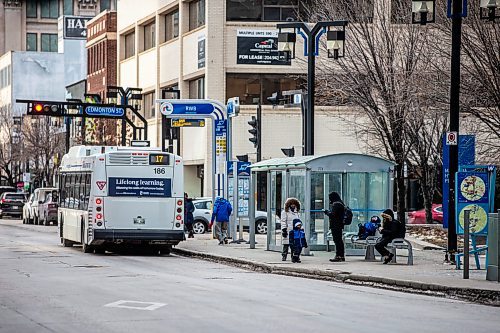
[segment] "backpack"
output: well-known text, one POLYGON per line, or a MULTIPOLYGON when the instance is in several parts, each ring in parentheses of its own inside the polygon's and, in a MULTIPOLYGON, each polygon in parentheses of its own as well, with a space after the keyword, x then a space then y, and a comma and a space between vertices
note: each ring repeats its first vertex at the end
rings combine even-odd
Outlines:
POLYGON ((346 225, 350 225, 352 222, 353 217, 353 213, 351 209, 346 205, 344 207, 344 211, 343 224, 346 225))

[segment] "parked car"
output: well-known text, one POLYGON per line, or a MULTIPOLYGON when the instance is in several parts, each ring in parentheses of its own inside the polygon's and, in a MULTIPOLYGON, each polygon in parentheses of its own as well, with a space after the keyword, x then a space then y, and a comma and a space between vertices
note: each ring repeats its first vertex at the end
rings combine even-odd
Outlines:
MULTIPOLYGON (((420 210, 411 212, 408 212, 408 224, 426 224, 425 208, 420 210)), ((442 224, 443 222, 443 214, 442 205, 440 204, 433 204, 432 207, 432 217, 433 223, 439 224, 438 223, 442 224)))
POLYGON ((40 217, 40 224, 49 225, 51 222, 57 225, 58 202, 57 191, 53 191, 47 195, 45 201, 39 205, 40 217))
POLYGON ((27 204, 23 209, 23 220, 29 224, 34 224, 36 225, 41 224, 40 219, 41 214, 40 210, 40 206, 45 202, 47 195, 53 191, 57 191, 57 188, 39 188, 35 189, 27 204))
MULTIPOLYGON (((212 213, 212 198, 198 198, 192 200, 195 207, 195 210, 193 214, 194 218, 193 230, 195 234, 202 234, 208 231, 208 225, 209 225, 212 213)), ((256 229, 256 233, 261 234, 267 234, 267 212, 260 211, 256 211, 255 216, 256 229)), ((249 225, 249 221, 248 218, 243 218, 242 221, 243 227, 248 229, 249 225)))
POLYGON ((24 193, 9 192, 5 192, 0 195, 0 218, 7 216, 16 217, 20 218, 22 215, 22 211, 25 200, 26 202, 26 197, 24 193))
POLYGON ((0 186, 0 195, 4 193, 5 192, 17 192, 17 189, 15 187, 9 186, 0 186))

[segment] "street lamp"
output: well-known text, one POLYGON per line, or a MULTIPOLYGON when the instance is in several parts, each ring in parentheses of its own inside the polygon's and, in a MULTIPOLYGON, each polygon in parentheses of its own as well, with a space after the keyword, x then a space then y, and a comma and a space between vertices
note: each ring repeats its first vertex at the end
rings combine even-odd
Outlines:
POLYGON ((494 21, 496 18, 500 18, 500 0, 481 0, 480 3, 480 17, 481 19, 485 19, 490 21, 494 21), (497 15, 497 11, 499 12, 497 15))
POLYGON ((299 33, 304 39, 305 43, 304 54, 307 58, 308 66, 307 77, 308 75, 307 92, 307 107, 303 119, 303 127, 304 139, 303 156, 314 155, 314 109, 315 87, 315 58, 319 53, 320 37, 327 32, 327 45, 328 57, 336 59, 344 56, 345 46, 345 28, 349 22, 346 21, 327 21, 316 23, 311 29, 305 22, 291 22, 276 24, 279 30, 278 39, 278 50, 283 59, 287 61, 295 58, 295 54, 296 34, 299 33), (293 32, 283 32, 282 29, 293 29, 293 32))
POLYGON ((417 24, 426 25, 427 23, 431 23, 435 22, 435 13, 434 15, 435 0, 430 1, 422 0, 412 0, 412 23, 417 24))

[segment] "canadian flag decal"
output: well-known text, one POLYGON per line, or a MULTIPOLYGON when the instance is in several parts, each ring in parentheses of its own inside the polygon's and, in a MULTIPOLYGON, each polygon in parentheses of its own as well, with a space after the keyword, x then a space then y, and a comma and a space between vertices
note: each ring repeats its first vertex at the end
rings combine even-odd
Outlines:
POLYGON ((96 184, 99 189, 99 190, 103 190, 106 185, 106 181, 96 181, 96 184))

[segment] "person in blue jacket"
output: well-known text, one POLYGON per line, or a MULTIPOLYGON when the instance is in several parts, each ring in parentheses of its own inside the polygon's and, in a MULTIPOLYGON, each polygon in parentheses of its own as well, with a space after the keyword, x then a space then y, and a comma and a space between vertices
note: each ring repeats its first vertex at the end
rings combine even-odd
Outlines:
POLYGON ((217 237, 219 241, 219 245, 228 244, 227 237, 227 233, 229 221, 232 211, 232 207, 229 201, 221 197, 217 197, 214 204, 213 211, 211 219, 210 226, 211 228, 215 220, 215 229, 217 237))
POLYGON ((304 230, 302 228, 302 223, 299 219, 295 219, 293 222, 294 229, 290 231, 289 236, 289 242, 292 247, 292 263, 301 263, 300 256, 302 249, 308 247, 306 239, 304 230))

